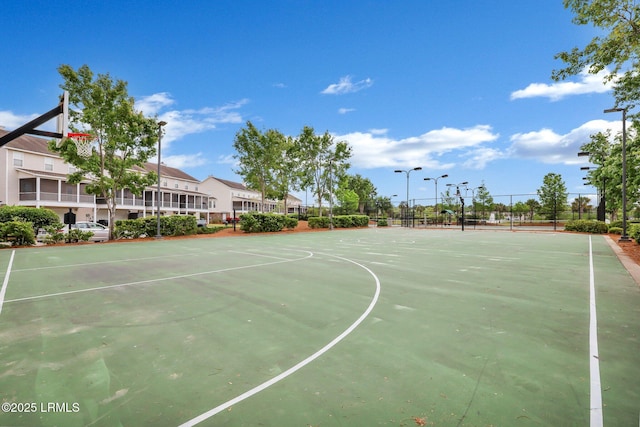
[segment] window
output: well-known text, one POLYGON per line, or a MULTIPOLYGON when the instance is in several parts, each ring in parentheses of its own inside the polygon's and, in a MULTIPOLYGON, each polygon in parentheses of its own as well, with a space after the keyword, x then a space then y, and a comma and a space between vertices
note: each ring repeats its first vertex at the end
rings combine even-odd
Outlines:
POLYGON ((18 152, 14 152, 13 155, 13 164, 14 166, 23 167, 24 157, 23 153, 18 152))
POLYGON ((195 191, 199 191, 198 186, 195 186, 195 191))
POLYGON ((54 167, 54 162, 53 158, 47 157, 45 157, 44 160, 44 170, 47 171, 53 171, 54 167))
POLYGON ((68 166, 68 173, 71 174, 76 172, 77 170, 78 169, 74 166, 70 164, 68 166))
POLYGON ((165 179, 163 182, 163 186, 166 187, 168 186, 168 183, 165 179))
POLYGON ((188 184, 185 184, 184 189, 186 190, 190 189, 189 188, 188 184))
POLYGON ((179 188, 179 184, 177 183, 175 183, 174 188, 177 188, 175 189, 179 188))

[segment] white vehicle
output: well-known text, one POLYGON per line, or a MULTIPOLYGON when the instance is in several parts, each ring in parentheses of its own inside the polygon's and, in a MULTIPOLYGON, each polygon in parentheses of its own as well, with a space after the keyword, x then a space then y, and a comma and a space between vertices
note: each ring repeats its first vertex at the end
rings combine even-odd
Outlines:
POLYGON ((94 234, 89 240, 95 242, 105 241, 109 240, 109 228, 99 223, 91 222, 80 221, 70 226, 73 229, 78 229, 84 232, 90 231, 94 234))

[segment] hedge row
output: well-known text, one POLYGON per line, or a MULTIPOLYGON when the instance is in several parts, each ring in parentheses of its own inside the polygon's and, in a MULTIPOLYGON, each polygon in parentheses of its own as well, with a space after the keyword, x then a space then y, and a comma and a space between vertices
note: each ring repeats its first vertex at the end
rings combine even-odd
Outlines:
POLYGON ((251 212, 240 216, 240 229, 244 232, 248 233, 265 232, 275 232, 283 230, 284 228, 291 229, 295 228, 298 224, 298 219, 293 217, 279 214, 251 212))
POLYGON ((47 227, 48 226, 56 226, 60 224, 59 216, 52 210, 44 208, 38 208, 19 206, 11 206, 8 205, 0 207, 0 223, 4 223, 14 221, 26 222, 31 223, 35 235, 38 229, 47 227))
MULTIPOLYGON (((368 226, 369 221, 369 217, 365 215, 338 215, 332 217, 333 221, 333 226, 336 228, 343 228, 364 227, 368 226)), ((308 222, 310 228, 329 228, 330 221, 329 217, 324 216, 322 217, 309 217, 308 222)))
MULTIPOLYGON (((143 236, 157 236, 157 217, 146 217, 137 219, 123 220, 117 220, 114 233, 116 239, 127 238, 137 238, 143 236)), ((171 236, 192 235, 197 233, 197 221, 195 217, 190 215, 173 215, 169 216, 160 216, 160 235, 165 236, 171 236)))
POLYGON ((570 231, 590 233, 597 234, 603 234, 607 233, 609 228, 607 224, 601 221, 589 220, 581 220, 576 220, 568 221, 565 225, 565 231, 570 231))

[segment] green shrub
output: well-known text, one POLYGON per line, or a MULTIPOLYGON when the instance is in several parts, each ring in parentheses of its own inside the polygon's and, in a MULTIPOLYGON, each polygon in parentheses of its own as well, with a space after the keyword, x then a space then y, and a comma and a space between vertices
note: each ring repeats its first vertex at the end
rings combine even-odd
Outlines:
POLYGON ((309 217, 308 219, 308 223, 309 227, 313 229, 320 228, 328 228, 329 226, 329 218, 325 216, 321 217, 309 217))
POLYGON ((282 230, 286 227, 290 229, 296 227, 298 222, 297 218, 294 218, 280 214, 253 212, 241 215, 240 227, 242 231, 249 233, 260 232, 277 232, 282 230))
MULTIPOLYGON (((115 237, 119 239, 128 238, 136 238, 144 236, 157 236, 157 217, 152 216, 148 217, 129 220, 116 220, 115 237)), ((171 236, 192 235, 198 233, 197 220, 193 215, 173 215, 169 216, 160 216, 160 236, 171 236)))
MULTIPOLYGON (((337 215, 332 217, 334 228, 341 228, 364 227, 368 226, 369 218, 367 215, 337 215)), ((310 228, 329 228, 329 217, 324 216, 322 217, 310 217, 308 221, 310 228)))
POLYGON ((65 240, 64 225, 61 223, 57 223, 57 224, 44 227, 46 234, 44 238, 43 243, 48 244, 53 244, 60 243, 65 240))
POLYGON ((589 233, 598 234, 602 234, 607 233, 609 228, 606 223, 601 221, 591 220, 584 220, 576 220, 568 221, 565 225, 565 231, 571 231, 589 233))
POLYGON ((227 227, 219 225, 217 226, 210 226, 198 227, 197 230, 197 234, 214 234, 226 228, 227 227))
POLYGON ((350 215, 339 215, 337 216, 333 216, 333 224, 335 228, 350 228, 355 226, 354 223, 353 217, 350 215))
POLYGON ((609 227, 608 232, 611 234, 616 234, 621 235, 623 230, 623 228, 621 227, 609 227))
POLYGON ((241 231, 248 233, 257 232, 259 231, 259 224, 257 218, 251 213, 250 213, 240 215, 240 227, 241 231))
POLYGON ((129 219, 127 220, 117 220, 115 224, 114 234, 114 238, 119 239, 131 239, 138 238, 145 233, 145 223, 137 219, 129 219))
POLYGON ((87 242, 95 234, 90 231, 83 231, 79 229, 73 228, 65 235, 67 241, 74 242, 87 242))
POLYGON ((285 216, 284 219, 284 227, 290 230, 295 229, 298 225, 298 220, 297 216, 291 217, 293 216, 285 216))
POLYGON ((636 241, 636 243, 640 244, 640 224, 632 224, 628 229, 628 233, 630 237, 636 241))
POLYGON ((388 226, 387 218, 379 218, 377 224, 379 226, 384 227, 388 226))
POLYGON ((35 244, 35 235, 32 222, 12 220, 0 223, 0 241, 10 242, 12 246, 29 246, 35 244))
POLYGON ((35 234, 41 228, 43 228, 60 223, 60 219, 56 213, 50 209, 19 206, 7 206, 9 205, 0 207, 0 223, 17 220, 23 222, 31 222, 35 234))

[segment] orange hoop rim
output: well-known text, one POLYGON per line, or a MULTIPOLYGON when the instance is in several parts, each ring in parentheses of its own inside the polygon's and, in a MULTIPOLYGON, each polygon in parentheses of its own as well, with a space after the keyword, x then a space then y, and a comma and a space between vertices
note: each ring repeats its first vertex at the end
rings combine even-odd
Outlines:
POLYGON ((75 140, 84 140, 93 139, 94 137, 93 135, 86 133, 69 133, 68 132, 67 137, 75 140))

